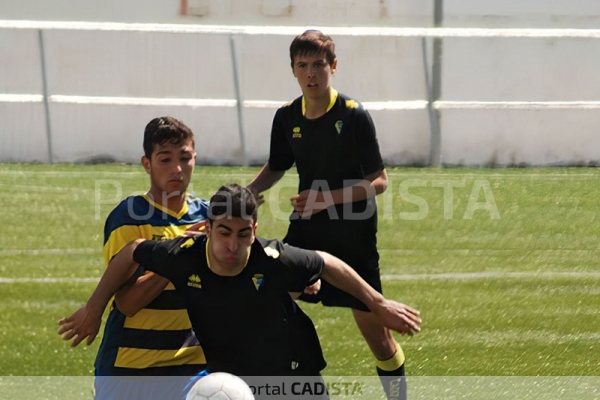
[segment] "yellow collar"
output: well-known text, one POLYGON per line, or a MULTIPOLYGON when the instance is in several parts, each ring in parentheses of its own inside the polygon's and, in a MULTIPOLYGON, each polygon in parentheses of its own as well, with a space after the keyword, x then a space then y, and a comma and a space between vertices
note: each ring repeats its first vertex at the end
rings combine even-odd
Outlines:
MULTIPOLYGON (((336 101, 338 96, 338 92, 333 88, 331 88, 330 93, 330 102, 329 104, 326 112, 330 111, 331 109, 334 105, 336 101)), ((304 96, 302 96, 302 115, 304 116, 306 113, 306 100, 304 96)))
POLYGON ((177 219, 181 219, 185 215, 187 214, 189 209, 188 206, 187 198, 190 194, 186 193, 186 199, 181 210, 176 213, 176 212, 161 205, 154 201, 150 196, 148 192, 142 195, 142 196, 152 207, 156 208, 160 211, 169 215, 177 219))

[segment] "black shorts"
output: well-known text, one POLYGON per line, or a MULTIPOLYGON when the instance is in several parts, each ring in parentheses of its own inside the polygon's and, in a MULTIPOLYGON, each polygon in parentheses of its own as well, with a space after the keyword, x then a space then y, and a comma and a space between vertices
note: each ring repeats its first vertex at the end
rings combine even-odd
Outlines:
MULTIPOLYGON (((354 269, 368 284, 380 293, 382 293, 379 265, 379 256, 376 245, 376 233, 368 234, 363 231, 354 233, 341 225, 331 224, 323 229, 323 225, 318 228, 311 224, 297 224, 291 223, 286 236, 283 241, 290 245, 306 249, 323 251, 331 254, 341 259, 354 269)), ((325 306, 345 307, 363 311, 370 311, 361 301, 321 279, 321 289, 317 295, 302 295, 299 299, 314 303, 320 302, 325 306)))

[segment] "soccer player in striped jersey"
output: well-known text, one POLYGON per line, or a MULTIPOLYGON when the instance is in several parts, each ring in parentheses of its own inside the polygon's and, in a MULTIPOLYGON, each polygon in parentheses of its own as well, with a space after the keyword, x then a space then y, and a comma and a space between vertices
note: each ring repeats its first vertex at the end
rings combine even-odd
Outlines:
MULTIPOLYGON (((141 265, 137 272, 116 295, 111 305, 102 340, 95 362, 96 399, 116 399, 114 393, 135 398, 174 398, 181 388, 171 387, 164 381, 154 385, 148 380, 143 381, 107 378, 117 376, 191 376, 204 369, 206 360, 193 331, 182 298, 167 279, 146 270, 141 265)), ((195 163, 194 137, 192 131, 180 121, 171 117, 162 117, 151 120, 145 128, 143 145, 144 155, 141 161, 150 178, 150 188, 147 193, 126 198, 107 217, 104 232, 104 259, 107 264, 125 245, 136 239, 168 240, 183 234, 191 227, 207 218, 208 202, 187 193, 195 163)), ((60 321, 59 331, 65 339, 70 338, 71 326, 68 318, 60 321)), ((178 385, 180 381, 173 379, 171 385, 178 385)), ((74 347, 80 342, 79 337, 73 343, 74 347)))
MULTIPOLYGON (((377 215, 375 196, 387 189, 387 174, 381 156, 373 122, 369 114, 358 101, 336 91, 330 84, 337 67, 334 40, 319 31, 309 30, 296 37, 289 46, 292 71, 301 88, 302 96, 278 109, 273 120, 269 160, 248 187, 260 201, 260 194, 272 186, 295 164, 299 177, 298 194, 290 198, 294 210, 290 217, 290 224, 284 242, 301 248, 325 251, 343 260, 377 291, 382 292, 379 267, 379 256, 376 245, 377 215)), ((350 308, 357 324, 376 360, 376 370, 389 399, 406 398, 406 392, 403 351, 390 332, 373 313, 355 298, 324 281, 316 299, 324 305, 350 308)))

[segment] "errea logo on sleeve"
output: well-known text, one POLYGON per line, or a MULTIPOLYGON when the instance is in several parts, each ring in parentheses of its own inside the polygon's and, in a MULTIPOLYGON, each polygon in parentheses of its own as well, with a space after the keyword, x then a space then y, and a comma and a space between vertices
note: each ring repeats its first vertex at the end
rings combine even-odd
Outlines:
POLYGON ((187 285, 191 287, 198 288, 198 289, 202 288, 201 281, 200 277, 196 274, 193 274, 188 277, 188 281, 187 285))

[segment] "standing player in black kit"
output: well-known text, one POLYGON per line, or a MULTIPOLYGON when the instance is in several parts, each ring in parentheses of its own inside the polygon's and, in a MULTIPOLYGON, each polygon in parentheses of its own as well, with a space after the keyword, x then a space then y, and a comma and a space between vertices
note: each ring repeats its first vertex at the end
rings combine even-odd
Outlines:
MULTIPOLYGON (((290 45, 290 54, 292 70, 302 90, 302 96, 280 108, 275 115, 272 128, 269 160, 248 187, 259 200, 263 201, 260 193, 270 188, 295 164, 299 175, 298 194, 290 198, 294 210, 290 217, 290 224, 284 242, 302 248, 325 251, 338 257, 355 269, 363 279, 378 291, 382 291, 379 267, 379 256, 376 245, 377 215, 375 196, 387 189, 387 174, 381 157, 372 118, 358 101, 337 92, 329 83, 337 68, 334 40, 318 31, 310 30, 296 37, 290 45)), ((357 325, 376 359, 376 369, 388 398, 393 399, 406 398, 406 388, 403 351, 390 332, 373 313, 355 298, 324 281, 316 299, 303 298, 312 301, 320 301, 325 305, 351 308, 357 325)))

